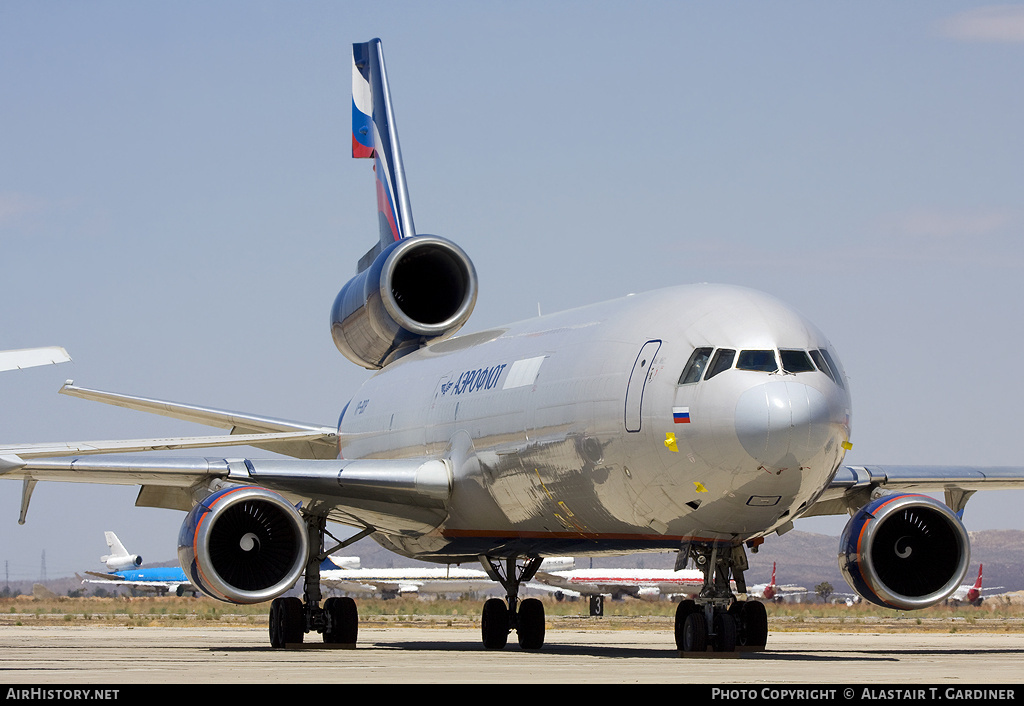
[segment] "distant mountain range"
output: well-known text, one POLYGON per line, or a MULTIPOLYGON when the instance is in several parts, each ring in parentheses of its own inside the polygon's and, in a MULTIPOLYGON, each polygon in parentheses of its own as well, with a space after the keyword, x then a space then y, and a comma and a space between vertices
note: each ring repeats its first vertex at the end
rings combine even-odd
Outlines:
MULTIPOLYGON (((770 581, 773 562, 777 565, 776 580, 778 584, 795 584, 811 589, 823 582, 830 582, 836 592, 846 592, 850 590, 838 567, 839 537, 795 531, 768 538, 756 553, 748 551, 749 569, 746 576, 749 585, 770 581)), ((983 580, 986 587, 1000 586, 1004 592, 1024 590, 1024 530, 990 530, 969 533, 971 542, 971 565, 966 582, 973 582, 979 562, 984 565, 983 580)), ((363 568, 398 568, 436 565, 406 558, 388 551, 370 539, 363 539, 337 553, 347 556, 359 556, 363 568)), ((640 553, 617 557, 577 558, 576 568, 673 568, 675 560, 674 553, 640 553)), ((45 585, 56 593, 63 594, 82 585, 73 576, 46 581, 45 585)), ((32 581, 11 581, 10 586, 26 593, 31 593, 32 581)), ((95 557, 83 560, 81 572, 95 568, 95 557)), ((148 564, 154 566, 177 565, 176 561, 148 564)), ((469 568, 478 568, 478 564, 474 562, 463 565, 469 568)))
MULTIPOLYGON (((823 582, 830 582, 837 593, 851 591, 838 568, 839 537, 793 530, 781 536, 770 536, 756 552, 747 551, 749 567, 746 577, 749 585, 770 581, 773 562, 777 565, 776 580, 778 584, 795 584, 811 589, 823 582)), ((1024 530, 989 530, 969 533, 971 544, 971 567, 968 572, 968 583, 973 583, 979 562, 983 564, 983 586, 1001 586, 1004 592, 1024 590, 1024 530)), ((675 561, 675 553, 640 553, 616 557, 578 558, 576 568, 673 568, 675 561)), ((397 555, 383 548, 370 538, 356 543, 338 553, 348 556, 359 556, 364 568, 395 568, 431 565, 397 555)), ((463 565, 469 568, 477 568, 477 563, 463 565)))

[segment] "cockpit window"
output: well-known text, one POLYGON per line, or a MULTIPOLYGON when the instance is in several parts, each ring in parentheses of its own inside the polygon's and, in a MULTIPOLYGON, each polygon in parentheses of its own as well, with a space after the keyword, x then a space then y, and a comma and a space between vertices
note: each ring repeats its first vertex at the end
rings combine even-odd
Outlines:
POLYGON ((810 372, 815 369, 807 352, 802 350, 790 350, 780 349, 779 352, 783 370, 787 373, 795 373, 810 372))
POLYGON ((691 355, 681 375, 678 383, 679 385, 695 383, 699 381, 713 349, 709 347, 696 348, 691 355))
POLYGON ((745 350, 740 352, 737 363, 737 368, 743 370, 766 372, 770 373, 778 371, 778 366, 773 350, 745 350))
POLYGON ((817 368, 835 382, 836 382, 835 376, 825 360, 821 350, 810 350, 810 355, 814 362, 817 368))
POLYGON ((840 387, 845 389, 842 379, 842 374, 839 368, 827 349, 822 349, 818 350, 812 350, 810 354, 816 365, 819 369, 827 375, 840 387))
POLYGON ((734 360, 736 351, 731 349, 718 349, 715 353, 710 366, 708 369, 704 379, 708 380, 722 372, 731 368, 734 360))

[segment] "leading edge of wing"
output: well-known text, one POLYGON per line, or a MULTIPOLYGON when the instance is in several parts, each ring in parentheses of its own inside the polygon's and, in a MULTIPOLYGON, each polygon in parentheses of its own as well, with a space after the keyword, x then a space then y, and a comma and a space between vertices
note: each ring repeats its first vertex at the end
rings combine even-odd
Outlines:
POLYGON ((801 517, 846 513, 863 505, 871 492, 877 489, 896 491, 931 493, 944 492, 948 502, 953 501, 961 508, 970 494, 977 490, 1024 489, 1024 466, 987 466, 870 465, 866 466, 841 466, 824 492, 801 517))
MULTIPOLYGON (((186 489, 198 498, 205 483, 210 493, 219 482, 266 488, 340 522, 396 533, 429 531, 439 525, 447 515, 452 483, 449 461, 437 458, 328 460, 319 459, 163 457, 127 455, 26 459, 0 454, 0 479, 24 479, 28 485, 40 481, 82 482, 108 484, 173 487, 186 489)), ((186 510, 191 507, 178 502, 172 505, 151 505, 186 510)))
POLYGON ((276 433, 282 435, 279 440, 267 435, 265 443, 258 440, 248 445, 293 457, 307 459, 332 459, 337 456, 336 431, 334 427, 312 424, 170 401, 85 388, 67 381, 58 392, 65 395, 224 429, 230 429, 230 435, 251 435, 276 433), (282 434, 297 433, 290 439, 282 434))
POLYGON ((59 457, 207 448, 234 446, 258 446, 271 447, 276 443, 291 444, 302 441, 319 440, 322 435, 318 433, 292 431, 294 432, 158 438, 121 440, 70 442, 49 442, 14 445, 0 445, 0 476, 11 474, 30 464, 31 460, 59 457))
POLYGON ((1024 488, 1024 466, 1000 466, 986 467, 964 466, 871 465, 867 466, 840 466, 828 489, 840 489, 845 490, 870 486, 904 490, 939 491, 952 487, 968 490, 1024 488))

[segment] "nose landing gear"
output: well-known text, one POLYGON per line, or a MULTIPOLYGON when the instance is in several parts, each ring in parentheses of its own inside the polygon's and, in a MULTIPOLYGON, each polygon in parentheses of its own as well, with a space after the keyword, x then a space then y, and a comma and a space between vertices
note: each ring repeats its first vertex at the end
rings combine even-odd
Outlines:
POLYGON ((731 576, 739 593, 747 593, 743 572, 748 568, 743 546, 739 545, 721 554, 717 545, 691 544, 680 550, 679 564, 684 567, 691 557, 704 574, 704 585, 697 597, 680 602, 675 615, 675 637, 677 649, 682 652, 704 652, 710 649, 715 652, 734 652, 738 647, 759 649, 765 646, 767 638, 767 616, 763 604, 755 600, 737 601, 730 585, 731 576))

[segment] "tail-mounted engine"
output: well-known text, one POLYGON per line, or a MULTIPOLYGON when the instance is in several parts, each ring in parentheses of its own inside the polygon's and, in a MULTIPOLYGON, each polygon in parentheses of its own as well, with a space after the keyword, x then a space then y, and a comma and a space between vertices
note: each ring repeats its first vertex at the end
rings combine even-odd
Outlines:
POLYGON ((193 585, 211 597, 238 604, 256 603, 272 599, 286 592, 303 573, 308 556, 308 536, 302 516, 286 499, 271 491, 251 485, 217 491, 194 507, 186 517, 179 534, 178 553, 180 564, 193 585))
POLYGON ((348 282, 339 293, 332 308, 331 329, 336 346, 350 360, 368 369, 378 369, 395 359, 432 341, 451 336, 468 320, 476 301, 478 284, 475 269, 466 253, 454 243, 438 236, 418 235, 397 241, 383 250, 369 267, 348 282))
POLYGON ((967 572, 969 560, 969 540, 966 530, 955 513, 942 503, 928 496, 914 494, 882 495, 862 508, 848 523, 840 537, 839 566, 848 583, 864 598, 878 605, 899 609, 917 609, 936 604, 949 596, 960 586, 967 572))
POLYGON ((133 569, 142 565, 143 561, 141 555, 126 555, 116 556, 113 555, 100 557, 110 571, 119 571, 133 569))

